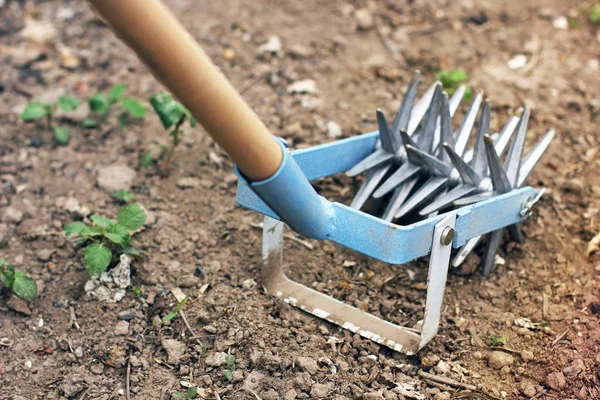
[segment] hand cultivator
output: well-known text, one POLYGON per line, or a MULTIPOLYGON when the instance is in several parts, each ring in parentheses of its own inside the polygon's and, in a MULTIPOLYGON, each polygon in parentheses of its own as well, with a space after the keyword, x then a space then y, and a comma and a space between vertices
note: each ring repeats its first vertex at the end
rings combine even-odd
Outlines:
POLYGON ((162 82, 181 100, 236 163, 239 181, 236 199, 239 204, 264 215, 262 283, 267 292, 310 313, 398 351, 414 353, 432 339, 438 329, 443 296, 452 249, 460 249, 452 264, 457 265, 472 251, 484 235, 488 235, 483 263, 483 275, 490 274, 505 227, 515 241, 522 241, 519 223, 530 215, 532 207, 544 191, 523 186, 555 134, 551 131, 523 158, 529 111, 526 107, 519 117, 512 117, 498 134, 490 132, 490 107, 478 93, 457 130, 452 119, 463 99, 464 89, 459 89, 450 99, 436 82, 417 102, 419 74, 413 76, 398 112, 391 126, 381 110, 377 110, 378 131, 291 153, 281 141, 276 140, 159 0, 90 0, 112 26, 151 68, 162 82), (331 241, 390 264, 402 264, 430 254, 425 311, 422 321, 415 327, 398 326, 290 280, 283 271, 283 236, 284 223, 305 237, 331 241), (345 172, 351 176, 367 173, 363 183, 350 207, 318 196, 309 181, 345 172), (360 211, 370 197, 380 200, 380 212, 373 215, 360 211), (477 124, 473 149, 466 148, 477 124), (403 226, 408 216, 422 219, 403 226), (500 161, 506 151, 505 162, 500 161))

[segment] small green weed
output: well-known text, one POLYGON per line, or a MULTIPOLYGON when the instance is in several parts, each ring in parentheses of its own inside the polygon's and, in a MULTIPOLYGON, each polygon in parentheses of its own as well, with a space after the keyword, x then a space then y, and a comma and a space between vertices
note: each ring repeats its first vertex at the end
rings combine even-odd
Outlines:
POLYGON ((600 25, 600 3, 599 3, 597 4, 596 4, 590 9, 589 14, 589 19, 591 23, 596 25, 600 25))
POLYGON ((493 335, 495 336, 486 336, 487 340, 489 341, 489 345, 492 347, 496 347, 503 346, 506 344, 507 338, 504 336, 497 336, 493 335))
POLYGON ((131 239, 130 232, 139 229, 145 223, 146 217, 146 212, 139 204, 129 204, 120 208, 118 215, 117 221, 105 217, 97 214, 91 216, 92 225, 86 225, 85 223, 77 221, 65 225, 63 229, 66 236, 76 235, 83 241, 89 243, 85 251, 85 262, 87 270, 91 276, 100 276, 108 268, 114 257, 118 257, 122 254, 139 255, 139 251, 130 245, 131 239))
POLYGON ((464 70, 455 70, 444 70, 439 72, 436 77, 442 84, 446 92, 451 96, 461 85, 465 85, 465 89, 464 99, 471 99, 473 94, 472 90, 469 86, 465 84, 469 78, 467 74, 464 70))
POLYGON ((20 119, 27 122, 45 119, 47 129, 53 132, 55 142, 59 145, 64 146, 68 145, 71 139, 71 131, 67 128, 54 124, 54 117, 57 107, 66 112, 70 112, 75 110, 80 106, 81 102, 77 98, 66 96, 60 96, 56 104, 54 104, 47 102, 42 103, 35 101, 30 102, 25 108, 20 115, 20 119))
POLYGON ((142 160, 142 166, 150 166, 154 160, 160 159, 163 161, 162 170, 163 177, 168 176, 171 162, 175 148, 181 143, 181 138, 183 134, 182 127, 187 118, 191 127, 195 126, 197 122, 191 114, 189 110, 167 93, 162 92, 156 94, 151 98, 150 103, 160 119, 165 130, 173 128, 169 133, 171 140, 171 145, 167 147, 162 146, 159 152, 150 152, 145 154, 142 160))
POLYGON ((118 191, 113 193, 113 198, 123 203, 130 203, 134 198, 134 194, 129 191, 129 190, 125 189, 124 190, 118 191))
POLYGON ((223 374, 227 380, 227 381, 231 381, 233 377, 233 371, 235 367, 235 357, 229 354, 225 356, 225 361, 228 367, 229 368, 222 370, 223 374))
POLYGON ((195 399, 197 396, 197 386, 192 386, 187 389, 186 392, 174 392, 173 395, 184 398, 185 399, 195 399))
POLYGON ((186 295, 177 305, 175 309, 167 314, 163 319, 162 322, 163 325, 170 323, 177 315, 179 312, 183 307, 187 299, 186 295))
POLYGON ((118 108, 119 112, 116 118, 121 128, 129 124, 131 118, 138 119, 143 119, 146 114, 146 107, 137 100, 133 98, 123 98, 127 87, 121 83, 113 86, 107 93, 97 92, 88 99, 88 105, 93 117, 83 120, 83 126, 90 129, 97 128, 108 119, 113 109, 118 108))
POLYGON ((37 284, 33 279, 22 272, 14 268, 14 266, 2 258, 0 258, 0 279, 8 289, 12 290, 16 295, 25 300, 31 300, 35 298, 37 294, 37 284))

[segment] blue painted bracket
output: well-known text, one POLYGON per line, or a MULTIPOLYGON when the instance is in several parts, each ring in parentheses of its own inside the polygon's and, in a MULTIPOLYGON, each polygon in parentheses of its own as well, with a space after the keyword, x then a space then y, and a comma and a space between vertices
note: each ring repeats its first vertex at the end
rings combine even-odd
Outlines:
MULTIPOLYGON (((437 222, 443 219, 443 214, 406 226, 396 225, 336 202, 330 202, 322 198, 327 203, 328 211, 333 214, 325 239, 329 240, 384 262, 392 264, 401 264, 429 254, 431 250, 433 230, 437 222)), ((535 198, 535 190, 530 187, 524 187, 473 205, 463 207, 458 210, 453 247, 460 247, 470 239, 518 222, 525 219, 518 214, 527 198, 535 198)), ((292 152, 292 156, 308 180, 313 180, 344 172, 372 153, 378 138, 378 131, 355 137, 292 152)), ((240 177, 235 201, 242 206, 278 220, 282 220, 259 196, 246 180, 240 177)))

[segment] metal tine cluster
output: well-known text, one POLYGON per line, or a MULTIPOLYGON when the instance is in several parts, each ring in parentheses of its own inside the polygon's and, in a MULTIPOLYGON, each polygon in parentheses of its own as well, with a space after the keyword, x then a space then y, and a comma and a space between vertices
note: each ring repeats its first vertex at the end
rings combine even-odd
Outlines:
MULTIPOLYGON (((442 92, 441 85, 438 81, 432 85, 418 102, 414 104, 420 79, 420 73, 415 71, 391 128, 382 110, 377 109, 377 121, 380 134, 380 138, 375 151, 347 172, 347 176, 355 176, 368 170, 368 174, 352 202, 350 206, 359 210, 371 196, 381 181, 393 167, 399 167, 407 162, 407 155, 403 140, 400 134, 401 131, 405 132, 409 137, 414 133, 424 117, 427 122, 423 123, 429 126, 435 123, 436 114, 431 111, 431 106, 442 92)), ((450 101, 450 108, 452 115, 457 110, 464 93, 465 88, 461 87, 450 101)), ((435 134, 432 129, 436 129, 434 124, 430 130, 435 134)), ((422 137, 422 132, 417 136, 422 137)))
MULTIPOLYGON (((535 146, 526 157, 522 158, 529 117, 529 108, 525 107, 520 118, 512 116, 499 134, 490 135, 490 107, 487 101, 483 102, 481 92, 476 96, 456 133, 452 130, 452 117, 456 111, 464 94, 464 88, 459 89, 450 100, 437 81, 413 107, 419 82, 419 73, 415 72, 391 129, 381 109, 377 111, 380 140, 375 151, 348 172, 349 177, 368 171, 368 175, 350 206, 359 210, 369 197, 380 198, 388 193, 393 192, 382 218, 388 222, 417 210, 422 217, 434 215, 441 211, 470 204, 503 194, 522 186, 530 175, 553 138, 554 130, 549 131, 535 146), (477 132, 473 149, 467 150, 467 145, 480 109, 481 113, 477 126, 477 132), (501 159, 514 133, 514 137, 503 165, 501 159), (419 132, 413 136, 420 124, 419 132)), ((487 276, 490 272, 505 229, 489 233, 483 264, 483 274, 487 276)), ((453 260, 453 266, 459 266, 483 238, 477 237, 468 241, 453 260)), ((507 227, 512 239, 521 243, 523 237, 518 223, 507 227)))

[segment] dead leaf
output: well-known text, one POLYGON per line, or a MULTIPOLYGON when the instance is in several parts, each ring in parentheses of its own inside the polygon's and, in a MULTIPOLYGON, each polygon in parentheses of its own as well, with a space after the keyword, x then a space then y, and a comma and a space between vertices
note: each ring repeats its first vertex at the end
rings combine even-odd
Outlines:
POLYGON ((30 18, 25 18, 24 22, 25 26, 21 32, 21 35, 25 38, 33 42, 40 43, 46 43, 55 38, 57 34, 56 30, 50 22, 37 20, 30 18))
POLYGON ((588 257, 593 253, 600 249, 600 233, 598 233, 588 244, 586 252, 586 257, 588 257))

